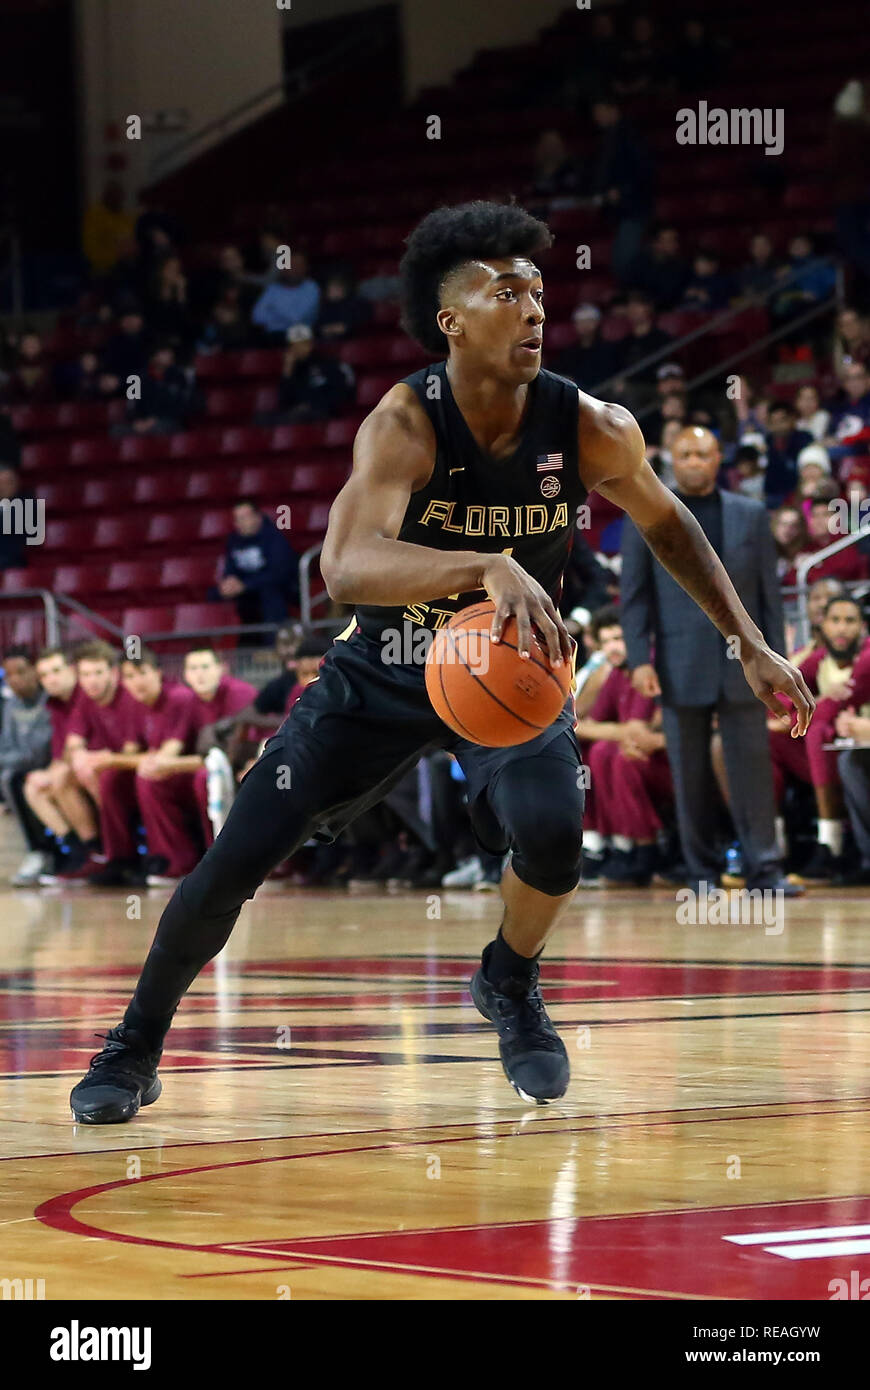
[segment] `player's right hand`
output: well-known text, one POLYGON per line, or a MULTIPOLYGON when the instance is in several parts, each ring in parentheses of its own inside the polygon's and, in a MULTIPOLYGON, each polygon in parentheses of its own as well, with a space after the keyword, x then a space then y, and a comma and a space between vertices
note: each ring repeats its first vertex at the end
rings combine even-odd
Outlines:
POLYGON ((505 623, 510 616, 516 617, 518 636, 518 650, 521 657, 527 659, 530 653, 532 623, 539 630, 546 644, 551 664, 555 667, 572 658, 572 640, 554 603, 542 586, 512 557, 500 554, 489 558, 482 572, 482 585, 495 605, 495 612, 491 628, 491 639, 496 642, 501 639, 505 623))

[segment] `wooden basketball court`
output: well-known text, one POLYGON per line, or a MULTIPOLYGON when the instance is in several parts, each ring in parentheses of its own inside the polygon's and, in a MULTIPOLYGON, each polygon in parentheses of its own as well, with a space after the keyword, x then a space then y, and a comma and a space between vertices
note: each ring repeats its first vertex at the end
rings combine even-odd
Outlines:
POLYGON ((466 984, 499 919, 499 897, 467 893, 294 890, 274 882, 246 909, 225 953, 200 978, 180 1010, 162 1065, 163 1097, 127 1126, 75 1127, 67 1094, 101 1044, 94 1036, 120 1019, 168 892, 143 890, 139 919, 132 898, 85 889, 0 893, 0 1279, 42 1280, 45 1299, 147 1299, 831 1299, 834 1282, 870 1276, 870 931, 866 894, 819 892, 787 905, 780 935, 752 925, 678 925, 672 892, 599 891, 579 895, 548 956, 544 997, 572 1055, 573 1080, 564 1102, 531 1108, 508 1087, 498 1060, 495 1034, 472 1007, 466 984))

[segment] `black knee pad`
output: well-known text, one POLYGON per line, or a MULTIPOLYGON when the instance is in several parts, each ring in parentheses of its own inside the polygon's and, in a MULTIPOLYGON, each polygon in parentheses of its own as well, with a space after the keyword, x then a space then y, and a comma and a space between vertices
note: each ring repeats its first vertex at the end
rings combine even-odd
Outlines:
POLYGON ((512 866, 518 877, 529 886, 550 896, 561 896, 573 890, 579 881, 581 869, 582 829, 570 808, 560 814, 538 818, 534 824, 520 825, 514 830, 512 866))
POLYGON ((584 794, 579 751, 571 735, 565 734, 540 754, 511 762, 500 771, 488 793, 493 812, 509 837, 513 853, 512 865, 517 875, 524 883, 550 896, 562 896, 576 887, 580 877, 584 794))

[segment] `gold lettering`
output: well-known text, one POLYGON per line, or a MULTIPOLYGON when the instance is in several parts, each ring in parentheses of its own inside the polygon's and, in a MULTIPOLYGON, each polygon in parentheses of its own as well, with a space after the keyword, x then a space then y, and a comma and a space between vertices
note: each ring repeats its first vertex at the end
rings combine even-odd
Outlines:
POLYGON ((467 508, 465 533, 468 535, 481 536, 484 534, 484 524, 486 508, 482 505, 478 504, 469 504, 467 508))
POLYGON ((546 530, 547 522, 547 508, 541 504, 535 504, 531 505, 527 504, 526 509, 527 534, 538 534, 546 530))
POLYGON ((450 513, 454 504, 442 501, 432 500, 428 504, 424 513, 420 519, 420 525, 427 525, 430 520, 439 520, 443 523, 445 519, 449 517, 450 513))
POLYGON ((426 625, 426 614, 429 610, 429 606, 424 603, 413 603, 408 606, 403 614, 403 618, 411 622, 426 625))
POLYGON ((489 518, 489 529, 488 534, 491 536, 498 534, 505 537, 509 536, 508 526, 509 510, 508 506, 491 506, 488 508, 489 518))
POLYGON ((523 510, 522 506, 517 505, 514 507, 515 517, 514 537, 523 535, 522 522, 523 510))
POLYGON ((567 503, 561 502, 557 507, 553 519, 549 528, 550 531, 556 531, 568 525, 568 516, 567 503))
POLYGON ((450 501, 446 518, 444 522, 444 530, 462 534, 463 529, 459 524, 452 524, 452 518, 456 503, 455 501, 450 501))
POLYGON ((455 610, 446 610, 438 608, 433 608, 429 611, 435 616, 434 629, 439 630, 447 625, 450 620, 455 616, 455 610))

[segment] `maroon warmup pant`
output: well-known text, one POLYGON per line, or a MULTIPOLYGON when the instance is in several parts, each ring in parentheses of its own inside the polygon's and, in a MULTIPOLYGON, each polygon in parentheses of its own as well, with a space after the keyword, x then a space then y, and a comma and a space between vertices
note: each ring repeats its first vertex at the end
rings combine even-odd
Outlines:
POLYGON ((824 750, 823 745, 836 737, 834 719, 841 706, 835 701, 822 699, 818 703, 813 720, 804 738, 792 739, 790 732, 769 732, 776 804, 781 806, 787 775, 810 784, 815 788, 840 783, 836 752, 824 750))
POLYGON ((167 875, 171 877, 183 877, 195 867, 202 855, 203 847, 199 842, 200 809, 194 787, 196 773, 181 773, 158 779, 136 778, 136 793, 146 833, 149 854, 165 857, 168 862, 167 875))
POLYGON ((104 852, 109 859, 134 859, 136 852, 134 833, 138 810, 136 794, 136 773, 131 770, 107 769, 99 773, 100 814, 101 837, 104 852))
POLYGON ((654 753, 646 761, 624 757, 619 744, 613 741, 600 740, 590 744, 586 751, 586 763, 590 770, 584 826, 603 835, 621 835, 637 841, 653 841, 663 825, 655 806, 673 799, 673 786, 667 756, 664 751, 654 753))

